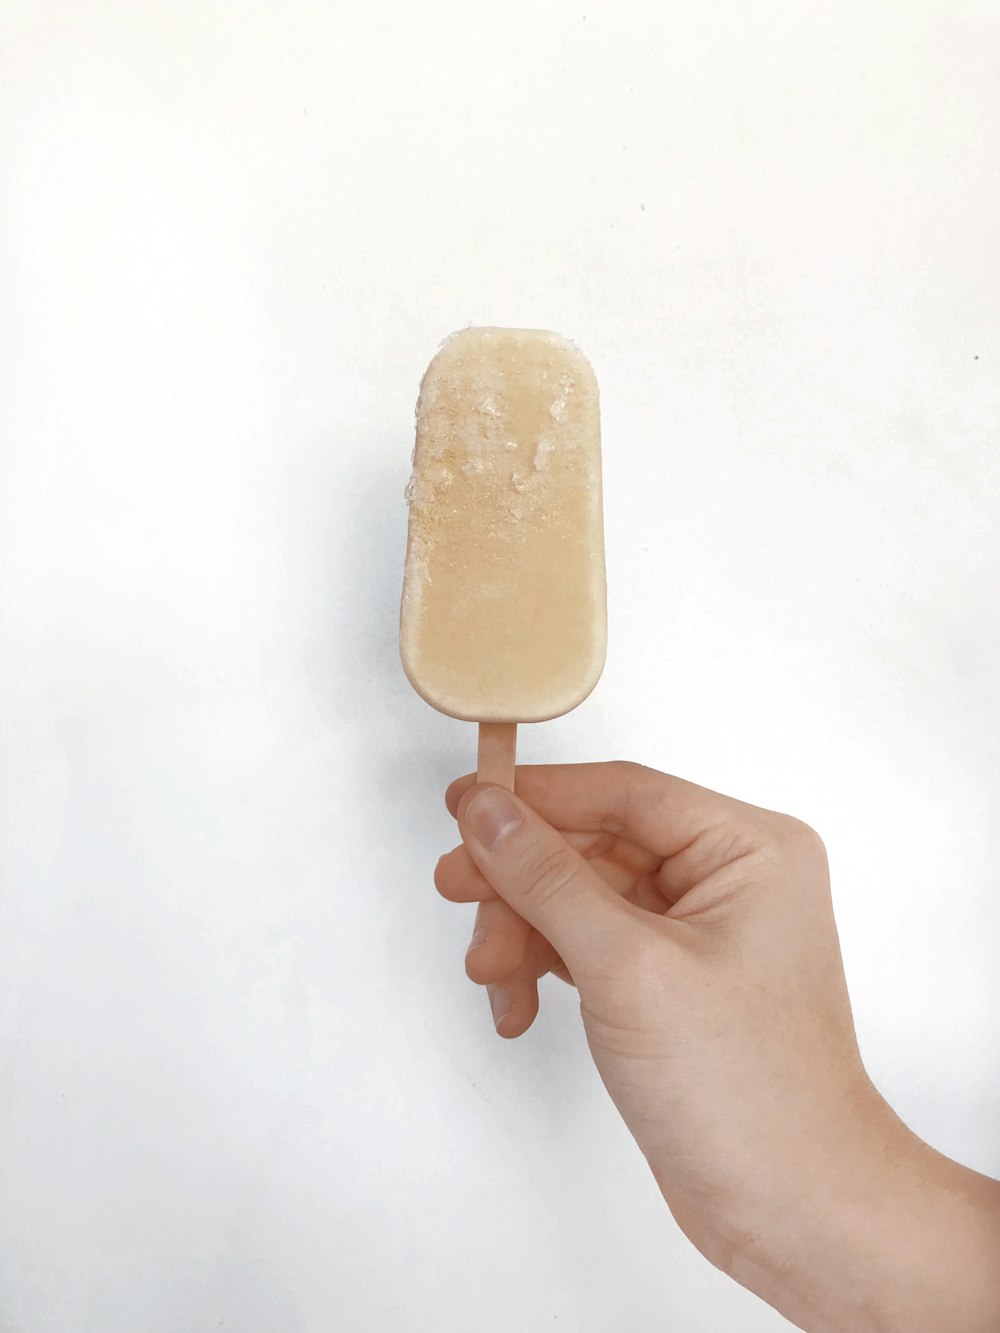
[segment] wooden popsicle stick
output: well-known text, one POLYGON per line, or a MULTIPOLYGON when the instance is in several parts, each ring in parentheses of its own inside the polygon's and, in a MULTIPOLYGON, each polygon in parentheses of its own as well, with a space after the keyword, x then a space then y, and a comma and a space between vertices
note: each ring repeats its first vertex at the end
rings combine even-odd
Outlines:
POLYGON ((513 792, 514 785, 517 723, 479 723, 477 781, 481 783, 493 783, 513 792))

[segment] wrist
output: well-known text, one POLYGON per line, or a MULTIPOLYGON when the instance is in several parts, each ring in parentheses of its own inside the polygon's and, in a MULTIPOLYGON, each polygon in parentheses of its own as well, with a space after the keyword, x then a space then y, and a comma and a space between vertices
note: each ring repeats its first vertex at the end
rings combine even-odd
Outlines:
POLYGON ((796 1187, 777 1191, 767 1202, 768 1216, 747 1217, 734 1229, 730 1274, 810 1333, 941 1333, 995 1333, 1000 1323, 1000 1184, 938 1154, 909 1130, 873 1088, 862 1116, 855 1120, 850 1140, 800 1166, 796 1187))

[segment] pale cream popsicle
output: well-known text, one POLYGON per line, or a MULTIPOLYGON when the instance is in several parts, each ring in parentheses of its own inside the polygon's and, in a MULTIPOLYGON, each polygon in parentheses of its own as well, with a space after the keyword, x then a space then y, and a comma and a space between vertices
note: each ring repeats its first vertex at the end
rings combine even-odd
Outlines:
POLYGON ((407 676, 424 699, 443 713, 466 720, 506 724, 550 719, 574 709, 591 691, 600 677, 606 653, 606 596, 602 511, 598 388, 590 365, 573 343, 549 331, 471 327, 448 337, 424 374, 417 405, 413 475, 407 490, 410 518, 401 612, 401 656, 407 676))

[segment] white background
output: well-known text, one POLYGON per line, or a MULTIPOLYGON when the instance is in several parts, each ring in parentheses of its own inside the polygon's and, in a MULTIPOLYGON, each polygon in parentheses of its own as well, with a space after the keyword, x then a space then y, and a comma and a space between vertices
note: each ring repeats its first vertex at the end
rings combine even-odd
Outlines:
POLYGON ((712 1269, 681 1239, 590 1064, 572 991, 548 978, 533 1031, 505 1044, 461 964, 472 916, 433 893, 432 864, 455 838, 441 792, 473 760, 473 728, 436 715, 409 690, 397 661, 397 619, 413 407, 419 376, 443 335, 469 322, 552 327, 579 340, 603 388, 611 652, 601 685, 575 714, 522 735, 528 761, 632 757, 812 821, 825 835, 864 1056, 876 1081, 915 1130, 966 1163, 1000 1174, 1000 915, 998 318, 1000 303, 1000 17, 994 2, 424 0, 0 1, 0 400, 2 591, 0 1318, 5 1333, 541 1333, 765 1333, 788 1325, 712 1269))

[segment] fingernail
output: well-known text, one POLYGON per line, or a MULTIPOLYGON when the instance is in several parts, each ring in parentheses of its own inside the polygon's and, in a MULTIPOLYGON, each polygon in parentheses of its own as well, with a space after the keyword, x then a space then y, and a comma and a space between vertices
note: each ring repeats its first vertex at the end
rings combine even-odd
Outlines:
POLYGON ((467 954, 471 952, 487 939, 488 929, 485 924, 477 922, 474 929, 467 951, 467 954))
POLYGON ((495 1026, 499 1026, 500 1022, 513 1011, 513 1005, 508 991, 501 987, 495 987, 490 990, 490 1002, 495 1026))
POLYGON ((477 794, 466 808, 464 822, 477 840, 488 850, 493 850, 521 821, 520 811, 508 794, 499 788, 491 788, 477 794))

